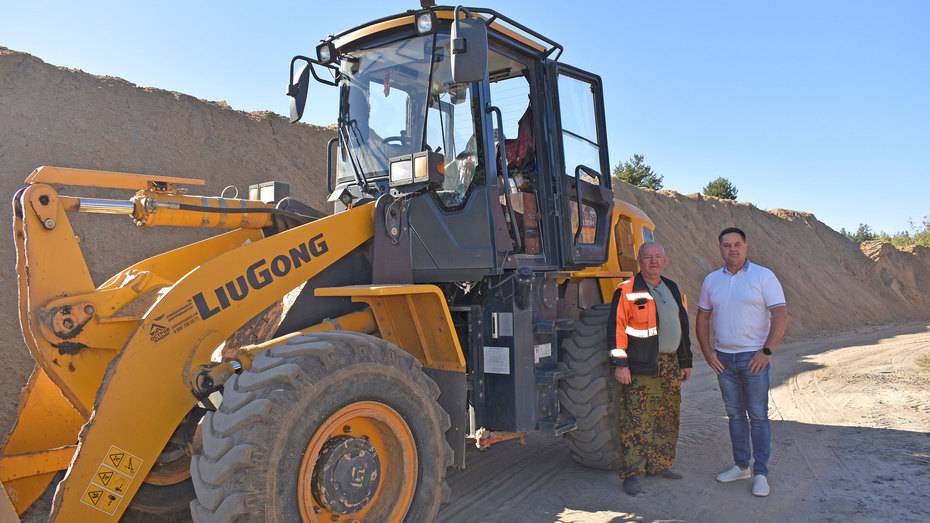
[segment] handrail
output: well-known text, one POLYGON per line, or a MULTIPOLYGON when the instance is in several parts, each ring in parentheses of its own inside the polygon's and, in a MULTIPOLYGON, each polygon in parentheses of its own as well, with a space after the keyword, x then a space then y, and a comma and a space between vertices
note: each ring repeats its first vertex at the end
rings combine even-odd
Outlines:
POLYGON ((575 181, 576 197, 578 216, 578 228, 573 238, 573 245, 577 245, 583 226, 583 216, 582 209, 583 205, 581 200, 580 189, 580 173, 583 171, 590 176, 598 178, 599 186, 602 182, 602 174, 580 163, 575 170, 574 177, 575 181))
POLYGON ((503 171, 503 179, 505 183, 504 194, 505 200, 513 231, 515 240, 519 251, 523 251, 522 239, 517 225, 516 218, 510 195, 510 184, 511 180, 506 155, 506 144, 503 127, 502 114, 499 108, 495 106, 489 105, 486 110, 490 113, 495 113, 499 132, 499 145, 503 150, 501 157, 503 163, 502 167, 503 171))

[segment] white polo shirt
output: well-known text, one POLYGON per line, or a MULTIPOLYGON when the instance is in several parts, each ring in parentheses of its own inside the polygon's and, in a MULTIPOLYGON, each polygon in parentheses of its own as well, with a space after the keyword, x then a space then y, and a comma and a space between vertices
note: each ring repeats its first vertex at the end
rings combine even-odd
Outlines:
POLYGON ((770 309, 786 305, 786 301, 782 287, 774 273, 768 268, 752 263, 747 259, 742 269, 735 274, 728 272, 725 266, 708 274, 702 285, 698 307, 705 312, 711 312, 715 349, 727 353, 737 353, 758 350, 762 348, 768 335, 770 327, 770 309))

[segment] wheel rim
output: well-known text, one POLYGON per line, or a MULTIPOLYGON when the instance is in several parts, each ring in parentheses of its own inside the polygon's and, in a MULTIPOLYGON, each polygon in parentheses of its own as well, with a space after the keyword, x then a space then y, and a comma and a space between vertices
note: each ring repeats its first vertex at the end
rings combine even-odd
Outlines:
POLYGON ((417 481, 418 459, 412 432, 400 414, 384 403, 366 401, 347 405, 330 416, 311 438, 302 456, 298 482, 298 502, 303 522, 353 522, 368 519, 393 522, 402 522, 412 502, 417 481), (341 465, 344 470, 352 462, 353 481, 350 486, 334 481, 332 469, 341 465), (347 488, 351 490, 351 507, 330 500, 327 494, 335 491, 344 492, 347 488))
POLYGON ((159 486, 167 486, 176 484, 186 480, 191 477, 190 468, 192 452, 196 449, 202 449, 202 429, 198 423, 189 440, 175 441, 173 436, 157 459, 151 470, 144 480, 147 484, 159 486))

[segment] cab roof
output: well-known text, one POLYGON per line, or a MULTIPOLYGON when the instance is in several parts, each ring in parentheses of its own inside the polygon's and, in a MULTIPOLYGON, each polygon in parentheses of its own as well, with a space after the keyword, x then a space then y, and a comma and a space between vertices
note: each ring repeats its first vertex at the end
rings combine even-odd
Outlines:
MULTIPOLYGON (((505 39, 513 41, 536 51, 544 58, 554 54, 557 61, 563 50, 560 44, 529 28, 491 9, 471 7, 465 7, 464 9, 486 20, 490 31, 505 39)), ((323 42, 332 42, 337 50, 372 36, 407 25, 414 26, 418 14, 432 11, 437 20, 453 21, 455 6, 436 6, 425 9, 408 11, 368 22, 329 37, 323 42)))

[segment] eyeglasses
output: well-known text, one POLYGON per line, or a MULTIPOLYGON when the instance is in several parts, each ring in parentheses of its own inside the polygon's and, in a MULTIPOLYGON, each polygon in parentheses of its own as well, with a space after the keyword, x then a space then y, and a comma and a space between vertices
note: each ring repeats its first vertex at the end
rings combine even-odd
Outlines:
POLYGON ((660 260, 665 258, 665 256, 661 255, 654 255, 650 256, 642 256, 641 260, 647 261, 660 260))

